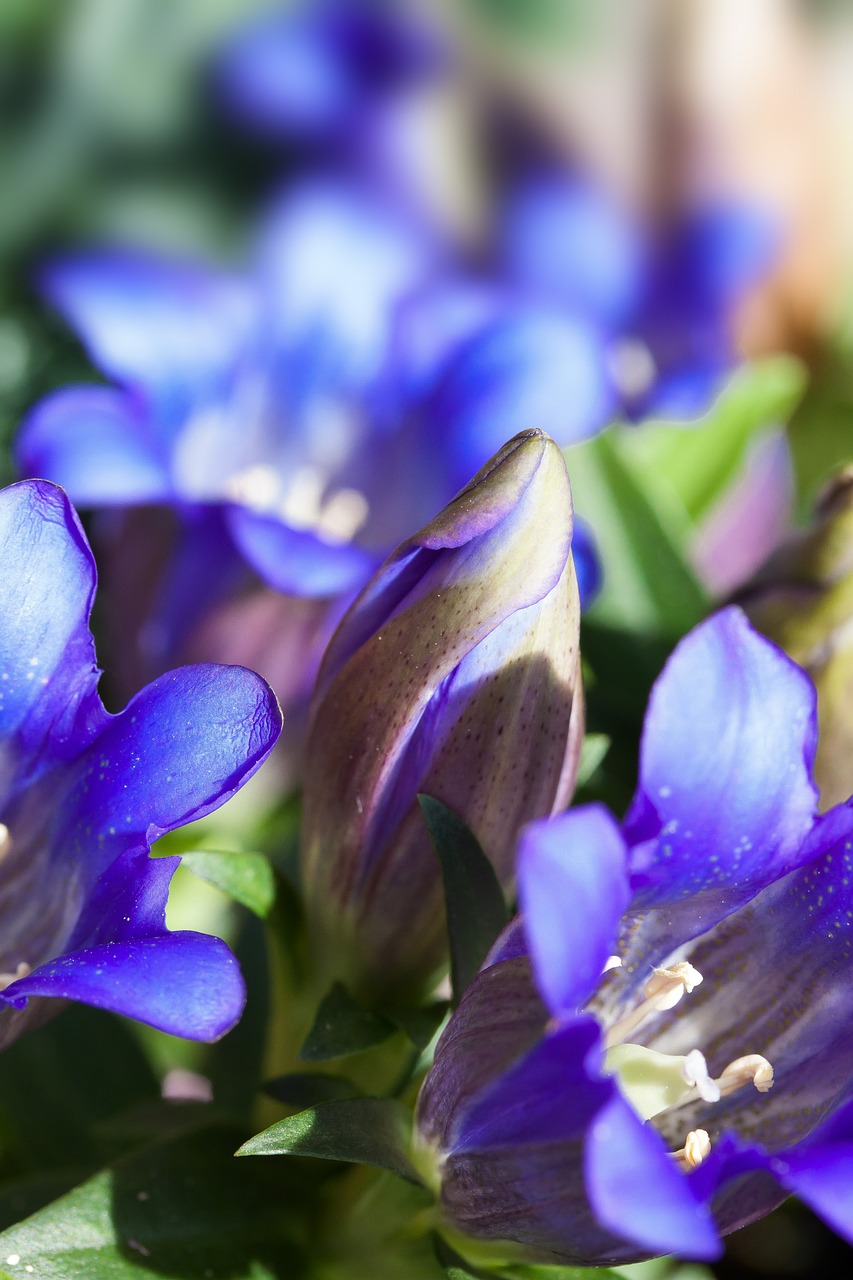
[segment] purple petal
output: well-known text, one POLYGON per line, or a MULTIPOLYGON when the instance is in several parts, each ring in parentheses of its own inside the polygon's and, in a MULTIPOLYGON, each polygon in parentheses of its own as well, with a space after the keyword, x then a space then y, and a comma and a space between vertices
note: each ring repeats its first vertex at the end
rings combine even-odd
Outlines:
POLYGON ((95 566, 76 514, 61 489, 46 481, 24 481, 0 493, 0 548, 4 565, 3 618, 0 635, 0 797, 4 796, 12 782, 79 751, 81 740, 94 733, 105 714, 96 693, 98 673, 88 621, 95 589, 95 566))
POLYGON ((531 824, 522 833, 518 857, 519 900, 537 985, 553 1014, 571 1015, 584 1004, 597 985, 616 942, 619 921, 630 899, 626 862, 626 848, 617 824, 603 806, 591 805, 531 824))
POLYGON ((416 1126, 421 1138, 441 1148, 449 1149, 465 1125, 469 1104, 540 1040, 549 1017, 531 979, 529 963, 522 959, 494 965, 480 973, 469 986, 438 1043, 433 1064, 424 1082, 418 1100, 416 1126))
POLYGON ((104 386, 68 387, 48 395, 28 414, 17 440, 16 453, 19 470, 27 476, 45 476, 62 485, 80 507, 114 503, 147 503, 169 498, 170 484, 165 461, 159 457, 158 441, 150 438, 146 413, 130 395, 104 386))
POLYGON ((0 997, 14 1008, 22 1008, 28 999, 37 996, 75 1000, 127 1016, 167 1032, 192 1039, 215 1040, 227 1033, 240 1017, 245 1000, 245 988, 237 961, 222 940, 196 933, 180 932, 106 943, 56 957, 0 992, 0 997))
POLYGON ((301 596, 322 597, 354 592, 362 586, 379 563, 377 558, 352 543, 328 542, 309 530, 296 529, 275 517, 232 505, 226 509, 227 524, 237 546, 249 564, 266 583, 280 592, 301 596))
POLYGON ((613 1095, 615 1087, 612 1081, 596 1075, 600 1057, 600 1028, 593 1018, 580 1017, 543 1036, 529 1052, 507 1070, 469 1105, 453 1139, 451 1149, 454 1153, 570 1141, 579 1137, 591 1120, 613 1095))
POLYGON ((817 793, 811 777, 816 741, 815 695, 810 679, 772 644, 754 632, 739 609, 729 607, 698 627, 679 644, 652 690, 642 738, 639 787, 625 821, 637 910, 668 904, 690 897, 705 927, 803 860, 803 841, 813 822, 817 793))
POLYGON ((184 823, 203 817, 228 799, 258 769, 277 739, 282 720, 272 690, 254 673, 238 667, 202 664, 171 671, 141 691, 122 713, 112 718, 96 741, 79 759, 74 788, 69 795, 62 838, 70 851, 77 848, 80 857, 91 858, 94 838, 102 864, 132 842, 155 838, 184 823))
POLYGON ((654 1130, 643 1124, 628 1104, 617 1093, 607 1107, 594 1118, 587 1132, 585 1155, 586 1179, 590 1200, 596 1215, 602 1224, 617 1235, 629 1238, 655 1254, 672 1253, 703 1260, 711 1260, 719 1256, 722 1249, 708 1209, 692 1192, 689 1179, 679 1171, 654 1130))

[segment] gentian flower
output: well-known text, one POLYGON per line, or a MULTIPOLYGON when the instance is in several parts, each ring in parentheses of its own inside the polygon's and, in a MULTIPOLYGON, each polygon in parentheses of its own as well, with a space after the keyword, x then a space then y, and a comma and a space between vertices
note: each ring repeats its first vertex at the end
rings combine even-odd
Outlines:
MULTIPOLYGON (((416 432, 378 430, 369 400, 384 371, 395 307, 430 270, 436 248, 430 238, 357 185, 316 179, 293 188, 270 212, 258 236, 256 273, 242 275, 126 252, 92 254, 54 263, 43 272, 44 292, 81 335, 94 362, 119 385, 63 388, 34 408, 19 435, 16 454, 22 473, 55 479, 80 506, 125 510, 142 505, 169 506, 178 516, 177 543, 167 552, 139 640, 148 676, 205 647, 202 624, 258 579, 276 592, 321 601, 354 594, 418 510, 424 519, 434 506, 428 485, 419 482, 422 446, 416 432), (394 486, 374 463, 377 447, 396 474, 394 486)), ((120 545, 128 529, 114 518, 103 536, 120 545)), ((148 544, 163 541, 160 526, 149 520, 148 544)), ((139 577, 152 575, 151 566, 139 566, 139 577)))
POLYGON ((97 694, 98 672, 88 621, 95 588, 94 563, 78 520, 63 491, 47 481, 18 483, 0 494, 0 550, 3 560, 4 604, 0 638, 0 1047, 57 1012, 63 1000, 78 1000, 138 1019, 177 1035, 213 1040, 231 1028, 241 1013, 245 993, 237 962, 221 940, 191 932, 169 932, 163 922, 168 888, 179 858, 150 858, 150 845, 160 835, 214 810, 240 788, 267 756, 280 730, 280 716, 272 693, 256 674, 242 669, 205 665, 172 671, 141 691, 120 715, 108 715, 97 694))
POLYGON ((753 1221, 794 1191, 850 1239, 853 1233, 850 1143, 853 1088, 853 1038, 849 1023, 851 921, 853 917, 853 808, 849 805, 818 817, 811 773, 816 739, 814 689, 805 674, 730 608, 700 626, 680 643, 652 692, 642 740, 639 787, 621 829, 603 807, 593 805, 529 825, 521 839, 518 874, 521 915, 499 939, 487 964, 468 989, 439 1044, 417 1106, 418 1158, 438 1186, 445 1223, 462 1236, 508 1254, 594 1265, 671 1252, 712 1259, 720 1249, 719 1236, 753 1221))
POLYGON ((408 87, 430 77, 444 61, 437 37, 409 13, 365 5, 357 0, 322 0, 318 3, 289 6, 248 24, 231 37, 219 60, 215 76, 223 102, 237 119, 265 134, 318 145, 342 141, 351 148, 358 130, 365 128, 408 87))
POLYGON ((530 430, 508 442, 440 514, 395 550, 352 606, 328 645, 313 701, 305 770, 302 877, 318 953, 327 967, 368 999, 407 998, 423 992, 447 958, 439 869, 416 799, 419 791, 435 797, 457 812, 487 850, 504 887, 512 885, 515 835, 526 820, 561 808, 572 792, 583 725, 578 658, 578 596, 571 555, 572 507, 566 466, 553 440, 530 430))
POLYGON ((687 421, 708 410, 738 360, 733 327, 734 309, 742 296, 770 265, 778 237, 767 215, 751 207, 713 204, 689 212, 656 233, 588 183, 556 172, 543 171, 520 180, 505 200, 500 238, 507 274, 519 286, 549 300, 568 314, 584 316, 604 349, 612 394, 623 414, 633 421, 653 416, 687 421))

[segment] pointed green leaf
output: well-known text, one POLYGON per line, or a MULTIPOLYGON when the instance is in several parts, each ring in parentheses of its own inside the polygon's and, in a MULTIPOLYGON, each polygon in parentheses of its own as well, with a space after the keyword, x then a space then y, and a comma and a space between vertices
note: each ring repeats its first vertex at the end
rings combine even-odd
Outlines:
POLYGON ((263 854, 252 852, 208 851, 196 850, 182 855, 182 863, 196 875, 220 889, 235 901, 246 907, 262 919, 269 913, 275 899, 275 882, 272 866, 263 854))
POLYGON ((326 1102, 276 1123, 241 1146, 236 1155, 295 1155, 370 1165, 388 1170, 409 1181, 420 1184, 421 1180, 408 1156, 408 1144, 412 1115, 402 1104, 391 1099, 363 1097, 326 1102))
POLYGON ((587 616, 603 624, 637 632, 681 636, 707 613, 708 599, 689 564, 687 554, 693 527, 673 491, 648 472, 638 475, 622 432, 612 429, 593 440, 565 451, 576 509, 592 525, 604 565, 603 591, 587 616))
POLYGON ((451 959, 451 980, 456 1004, 481 966, 490 948, 507 921, 508 915, 503 893, 491 864, 474 836, 457 815, 439 800, 426 795, 418 795, 420 806, 441 867, 444 886, 451 959))
POLYGON ((423 1051, 429 1045, 448 1013, 450 1008, 446 1001, 439 1001, 419 1008, 395 1010, 385 1010, 386 1016, 403 1031, 416 1049, 423 1051))
POLYGON ((341 983, 335 983, 319 1005, 314 1023, 300 1050, 299 1057, 304 1061, 323 1061, 370 1049, 388 1039, 395 1031, 394 1025, 386 1018, 362 1007, 341 983))
POLYGON ((303 1110, 326 1102, 359 1097, 362 1091, 349 1080, 341 1076, 318 1072, 316 1073, 294 1073, 275 1078, 265 1083, 263 1087, 265 1093, 288 1106, 303 1110))

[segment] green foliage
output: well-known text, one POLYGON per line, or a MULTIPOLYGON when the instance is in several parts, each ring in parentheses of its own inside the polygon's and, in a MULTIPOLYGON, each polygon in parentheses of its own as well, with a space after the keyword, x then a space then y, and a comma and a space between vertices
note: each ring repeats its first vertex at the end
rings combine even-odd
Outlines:
POLYGON ((382 1016, 362 1007, 340 982, 336 982, 319 1004, 315 1020, 300 1050, 299 1056, 304 1061, 324 1061, 364 1051, 384 1042, 395 1032, 394 1024, 382 1016))
POLYGON ((0 1236, 0 1256, 19 1276, 30 1266, 38 1280, 129 1280, 154 1273, 166 1280, 292 1280, 304 1273, 300 1253, 292 1239, 294 1188, 282 1178, 246 1169, 230 1157, 238 1134, 228 1126, 215 1126, 131 1153, 0 1236))
POLYGON ((412 1116, 407 1108, 392 1099, 362 1097, 335 1100, 310 1108, 275 1124, 242 1145, 237 1155, 297 1155, 376 1166, 417 1184, 421 1181, 407 1153, 412 1116))
POLYGON ((444 803, 426 795, 420 795, 418 799, 434 847, 440 863, 444 887, 451 960, 451 983, 456 1004, 482 964, 488 952, 507 920, 507 910, 502 891, 492 867, 474 836, 460 819, 444 803))
POLYGON ((275 878, 269 862, 263 854, 250 852, 208 851, 195 850, 182 855, 182 864, 196 875, 219 888, 230 897, 262 918, 267 916, 275 900, 275 878))

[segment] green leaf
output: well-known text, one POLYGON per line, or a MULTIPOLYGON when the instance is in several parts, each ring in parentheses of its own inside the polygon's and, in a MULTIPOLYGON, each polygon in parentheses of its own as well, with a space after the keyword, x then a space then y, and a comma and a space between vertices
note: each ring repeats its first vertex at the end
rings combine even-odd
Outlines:
POLYGON ((612 429, 592 440, 566 451, 576 509, 592 525, 603 563, 604 580, 601 594, 587 616, 604 625, 633 631, 680 637, 707 613, 708 599, 686 558, 693 527, 671 490, 648 472, 638 473, 632 462, 624 431, 612 429))
POLYGON ((416 1049, 423 1051, 429 1045, 448 1013, 449 1007, 447 1001, 440 1001, 418 1008, 394 1010, 389 1009, 384 1011, 389 1019, 395 1023, 406 1035, 416 1049))
POLYGON ((45 1026, 29 1033, 0 1054, 0 1107, 4 1120, 4 1157, 23 1172, 33 1168, 47 1169, 63 1165, 99 1167, 116 1149, 107 1150, 95 1127, 138 1103, 160 1098, 159 1084, 127 1023, 109 1013, 74 1004, 45 1026))
POLYGON ((182 855, 182 863, 196 875, 220 889, 231 898, 262 918, 267 916, 275 900, 275 880, 271 865, 263 854, 251 852, 207 851, 193 851, 182 855))
POLYGON ((359 1097, 362 1091, 349 1080, 342 1076, 319 1073, 293 1073, 272 1079, 264 1084, 264 1092, 288 1106, 303 1110, 326 1102, 359 1097))
POLYGON ((499 1274, 502 1280, 619 1280, 619 1272, 606 1268, 586 1268, 543 1265, 520 1265, 502 1269, 499 1274))
POLYGON ((492 866, 472 833, 451 809, 435 798, 419 794, 419 803, 434 847, 440 863, 444 887, 451 958, 451 978, 454 1002, 458 1003, 464 991, 479 970, 495 939, 507 922, 508 915, 503 893, 492 866))
POLYGON ((341 983, 335 983, 319 1005, 314 1023, 298 1055, 304 1061, 322 1061, 341 1057, 369 1049, 387 1040, 395 1031, 394 1025, 386 1018, 362 1007, 341 983))
POLYGON ((131 1153, 0 1236, 0 1258, 18 1257, 12 1273, 20 1277, 29 1265, 37 1280, 136 1280, 154 1273, 162 1280, 280 1280, 303 1275, 299 1252, 286 1236, 293 1223, 295 1188, 281 1177, 271 1179, 236 1164, 232 1159, 235 1131, 231 1126, 221 1126, 131 1153))
POLYGON ((699 522, 717 502, 742 468, 750 442, 770 427, 783 425, 790 418, 806 387, 806 372, 801 362, 785 354, 742 366, 736 371, 709 412, 698 423, 643 423, 641 429, 624 434, 622 445, 638 475, 654 486, 663 483, 670 487, 693 522, 699 522))
POLYGON ((407 1108, 392 1099, 362 1097, 327 1102, 276 1123, 241 1146, 236 1155, 297 1155, 329 1160, 366 1164, 388 1170, 409 1181, 420 1184, 421 1180, 407 1154, 412 1115, 407 1108))
POLYGON ((576 781, 576 785, 578 789, 586 784, 604 760, 611 745, 611 739, 609 735, 602 733, 591 733, 585 735, 583 740, 581 754, 576 781))

